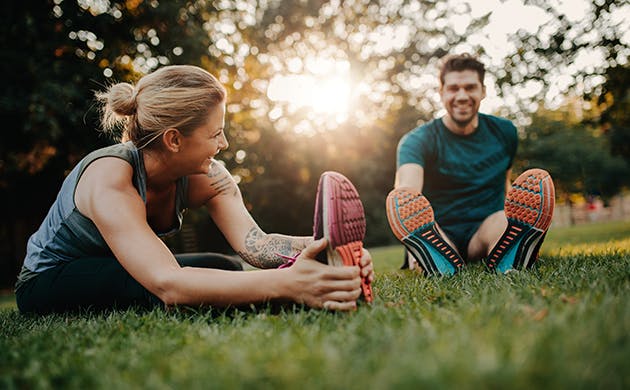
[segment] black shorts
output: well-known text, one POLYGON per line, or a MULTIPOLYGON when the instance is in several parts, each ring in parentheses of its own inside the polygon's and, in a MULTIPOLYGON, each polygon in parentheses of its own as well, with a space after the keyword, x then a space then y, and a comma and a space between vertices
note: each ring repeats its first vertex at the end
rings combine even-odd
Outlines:
POLYGON ((466 260, 468 256, 468 246, 473 236, 477 232, 483 221, 473 222, 458 224, 456 225, 440 226, 447 236, 455 246, 461 257, 466 260))
MULTIPOLYGON (((16 291, 16 300, 20 312, 44 313, 69 311, 82 309, 99 310, 114 308, 124 309, 132 306, 149 308, 163 304, 161 300, 146 289, 129 274, 114 257, 100 257, 98 258, 85 258, 62 264, 46 270, 21 284, 16 291)), ((175 256, 181 267, 185 266, 231 270, 243 270, 242 265, 236 257, 212 253, 200 253, 198 254, 183 254, 175 256)))
MULTIPOLYGON (((455 225, 441 226, 439 227, 443 230, 447 237, 455 246, 462 259, 466 260, 468 256, 468 246, 472 238, 484 221, 465 223, 455 225)), ((409 254, 405 247, 405 256, 403 265, 400 269, 406 269, 410 267, 408 258, 409 254)))

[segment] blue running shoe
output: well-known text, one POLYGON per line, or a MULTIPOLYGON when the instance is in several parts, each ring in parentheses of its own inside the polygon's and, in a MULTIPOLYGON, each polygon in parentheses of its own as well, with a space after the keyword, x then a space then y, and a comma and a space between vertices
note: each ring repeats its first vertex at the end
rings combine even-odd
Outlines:
POLYGON ((530 269, 537 259, 539 250, 544 240, 547 231, 551 223, 555 202, 555 191, 552 179, 548 172, 541 169, 530 169, 520 175, 514 182, 506 197, 505 204, 505 212, 508 222, 508 226, 496 245, 485 260, 486 266, 491 270, 495 270, 504 273, 514 269, 530 269))
POLYGON ((434 212, 428 200, 417 190, 410 188, 398 188, 389 193, 386 204, 388 221, 394 234, 417 260, 421 267, 427 275, 453 275, 464 266, 464 262, 455 249, 446 242, 437 229, 434 218, 434 212))

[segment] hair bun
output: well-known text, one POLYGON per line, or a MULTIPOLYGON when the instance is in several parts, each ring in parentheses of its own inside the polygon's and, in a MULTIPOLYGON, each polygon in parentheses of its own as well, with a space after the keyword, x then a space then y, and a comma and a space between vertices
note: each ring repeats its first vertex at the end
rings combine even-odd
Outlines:
POLYGON ((133 86, 128 83, 119 83, 110 87, 108 94, 108 102, 113 112, 118 115, 129 116, 136 114, 137 108, 136 94, 133 86))

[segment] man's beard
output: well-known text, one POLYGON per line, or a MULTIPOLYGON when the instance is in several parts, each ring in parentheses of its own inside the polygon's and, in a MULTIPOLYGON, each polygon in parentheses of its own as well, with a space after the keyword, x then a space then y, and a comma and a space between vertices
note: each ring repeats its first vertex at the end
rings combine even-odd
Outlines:
POLYGON ((468 125, 473 122, 477 114, 476 111, 475 113, 468 117, 467 119, 463 120, 459 120, 455 118, 455 117, 451 115, 451 118, 457 125, 458 126, 462 128, 466 127, 468 125))

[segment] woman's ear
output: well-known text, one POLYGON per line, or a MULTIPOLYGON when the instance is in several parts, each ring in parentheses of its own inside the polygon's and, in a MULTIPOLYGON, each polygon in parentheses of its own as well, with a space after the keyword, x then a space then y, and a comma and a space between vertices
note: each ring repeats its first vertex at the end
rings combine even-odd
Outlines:
POLYGON ((174 152, 178 152, 181 146, 182 135, 177 129, 173 128, 169 128, 163 133, 162 138, 164 144, 167 150, 174 152))

